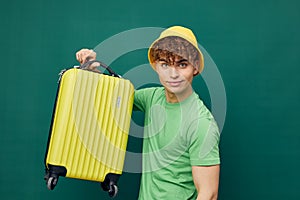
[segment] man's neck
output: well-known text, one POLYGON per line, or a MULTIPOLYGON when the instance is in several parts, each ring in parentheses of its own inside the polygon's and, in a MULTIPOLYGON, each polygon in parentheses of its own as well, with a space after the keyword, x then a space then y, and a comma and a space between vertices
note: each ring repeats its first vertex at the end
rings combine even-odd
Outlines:
POLYGON ((168 103, 178 103, 183 101, 189 97, 193 92, 192 88, 191 90, 187 91, 183 92, 185 93, 176 94, 169 91, 165 90, 166 100, 168 103))

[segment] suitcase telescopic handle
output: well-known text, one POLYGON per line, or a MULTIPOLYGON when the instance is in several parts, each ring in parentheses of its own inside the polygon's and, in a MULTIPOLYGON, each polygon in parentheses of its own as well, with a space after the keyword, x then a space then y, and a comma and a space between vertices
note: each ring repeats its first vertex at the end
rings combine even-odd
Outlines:
POLYGON ((83 64, 78 68, 83 69, 88 69, 89 66, 94 63, 99 63, 99 66, 103 67, 105 69, 109 72, 111 76, 116 77, 122 78, 121 77, 121 76, 115 72, 108 66, 102 62, 98 60, 92 60, 88 61, 83 64))

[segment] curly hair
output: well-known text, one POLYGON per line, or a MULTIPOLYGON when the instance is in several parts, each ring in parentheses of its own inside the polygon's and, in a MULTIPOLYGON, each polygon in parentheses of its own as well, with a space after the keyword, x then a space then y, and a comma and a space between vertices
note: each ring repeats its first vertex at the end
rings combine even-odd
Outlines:
POLYGON ((180 56, 181 58, 185 59, 195 67, 200 67, 196 64, 198 60, 199 62, 200 61, 200 57, 199 53, 195 47, 190 43, 186 40, 180 37, 176 36, 168 36, 170 37, 163 38, 159 40, 155 43, 153 44, 151 49, 150 50, 150 61, 153 63, 158 60, 162 57, 169 59, 166 61, 170 62, 171 60, 174 61, 176 56, 180 56))

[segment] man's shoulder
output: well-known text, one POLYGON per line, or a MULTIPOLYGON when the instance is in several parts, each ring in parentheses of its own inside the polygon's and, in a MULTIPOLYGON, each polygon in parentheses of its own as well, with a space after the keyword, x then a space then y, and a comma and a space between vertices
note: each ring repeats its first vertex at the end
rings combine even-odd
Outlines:
POLYGON ((202 100, 197 93, 193 93, 192 98, 192 99, 189 103, 187 110, 189 110, 189 115, 190 113, 191 118, 196 119, 201 119, 206 118, 210 119, 213 118, 213 117, 210 110, 205 104, 202 100))

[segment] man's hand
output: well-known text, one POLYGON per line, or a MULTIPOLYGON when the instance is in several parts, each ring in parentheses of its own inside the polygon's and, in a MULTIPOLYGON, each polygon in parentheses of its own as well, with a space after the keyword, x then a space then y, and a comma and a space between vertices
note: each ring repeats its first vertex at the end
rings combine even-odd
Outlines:
POLYGON ((92 51, 94 50, 88 49, 83 49, 79 50, 76 54, 76 59, 79 61, 80 65, 84 64, 86 62, 91 60, 95 60, 96 58, 96 52, 92 51))

